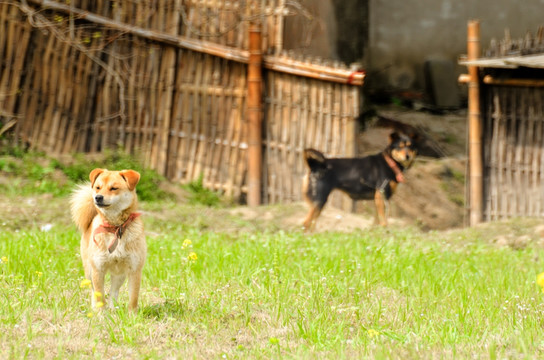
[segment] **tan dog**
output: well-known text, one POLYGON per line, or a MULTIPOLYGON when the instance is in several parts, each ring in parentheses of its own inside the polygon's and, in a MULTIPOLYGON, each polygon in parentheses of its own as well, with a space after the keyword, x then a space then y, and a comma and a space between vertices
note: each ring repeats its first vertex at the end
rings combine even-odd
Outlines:
POLYGON ((113 306, 118 297, 120 287, 128 276, 129 302, 129 309, 133 311, 137 308, 142 272, 147 252, 143 224, 137 212, 137 197, 135 188, 140 178, 140 174, 133 170, 111 171, 96 168, 89 174, 90 182, 79 186, 71 197, 71 210, 73 219, 82 234, 80 249, 86 278, 92 281, 93 292, 92 301, 93 307, 99 307, 104 304, 104 285, 106 272, 111 272, 111 288, 109 298, 109 306, 113 306))

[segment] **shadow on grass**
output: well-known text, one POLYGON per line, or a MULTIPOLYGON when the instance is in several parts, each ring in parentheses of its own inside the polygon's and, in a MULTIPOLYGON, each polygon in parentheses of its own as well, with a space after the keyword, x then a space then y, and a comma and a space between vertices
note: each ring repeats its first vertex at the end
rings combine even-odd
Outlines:
POLYGON ((161 319, 168 317, 181 318, 185 314, 186 310, 180 300, 170 300, 166 299, 163 303, 144 307, 142 308, 142 312, 143 316, 150 318, 161 319))

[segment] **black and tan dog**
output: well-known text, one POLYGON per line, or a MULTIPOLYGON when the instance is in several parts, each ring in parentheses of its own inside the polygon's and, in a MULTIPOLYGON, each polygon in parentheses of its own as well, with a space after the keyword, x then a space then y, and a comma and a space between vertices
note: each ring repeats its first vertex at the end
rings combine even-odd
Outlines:
POLYGON ((354 200, 367 200, 374 199, 377 212, 376 220, 381 225, 387 225, 385 210, 385 203, 394 193, 398 184, 404 181, 403 172, 411 166, 417 153, 416 143, 418 139, 417 135, 408 136, 394 132, 390 136, 389 145, 382 152, 369 156, 357 158, 327 158, 319 151, 312 149, 304 149, 304 157, 309 169, 303 183, 303 193, 310 206, 310 210, 303 224, 305 230, 312 230, 332 190, 338 189, 346 193, 354 200))

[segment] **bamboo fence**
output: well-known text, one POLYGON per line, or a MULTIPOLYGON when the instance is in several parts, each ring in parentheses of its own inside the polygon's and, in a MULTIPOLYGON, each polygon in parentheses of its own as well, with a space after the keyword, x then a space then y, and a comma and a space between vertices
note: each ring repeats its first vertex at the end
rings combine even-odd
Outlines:
MULTIPOLYGON (((505 31, 505 38, 499 41, 493 39, 483 58, 474 58, 463 61, 470 68, 476 69, 475 81, 480 93, 468 101, 472 106, 472 114, 481 114, 482 139, 481 153, 474 151, 470 154, 471 159, 480 156, 483 164, 483 177, 481 184, 482 207, 479 214, 472 214, 476 210, 471 207, 471 215, 482 216, 485 221, 505 219, 520 216, 544 216, 544 118, 544 86, 542 64, 544 60, 544 28, 540 27, 535 35, 528 33, 521 39, 512 39, 509 32, 505 31)), ((470 185, 479 180, 471 177, 470 185)), ((475 42, 477 38, 469 36, 469 41, 475 42)), ((461 76, 460 81, 466 81, 469 77, 461 76)))
MULTIPOLYGON (((293 75, 271 72, 267 76, 266 100, 265 157, 265 186, 268 190, 268 202, 273 203, 301 200, 301 182, 306 170, 302 155, 304 148, 311 147, 322 151, 329 156, 344 156, 348 157, 356 155, 356 124, 353 120, 358 114, 358 89, 331 82, 324 83, 314 79, 301 79, 293 75)), ((333 195, 332 204, 349 209, 352 203, 343 197, 333 195)))
POLYGON ((543 134, 544 110, 544 87, 518 87, 490 86, 485 88, 485 104, 486 108, 484 120, 484 161, 485 165, 484 190, 484 218, 489 221, 520 216, 544 216, 544 138, 543 134))
MULTIPOLYGON (((142 157, 146 164, 174 181, 188 182, 203 176, 204 186, 222 191, 228 196, 243 199, 247 192, 248 122, 247 118, 248 56, 247 31, 251 10, 244 1, 209 0, 103 1, 73 0, 69 3, 46 0, 28 0, 28 5, 14 1, 0 4, 0 120, 15 118, 14 140, 54 155, 78 152, 97 153, 109 148, 121 147, 142 157)), ((260 5, 264 73, 263 120, 263 201, 269 203, 301 199, 300 183, 304 172, 301 153, 303 148, 312 146, 338 156, 355 154, 355 120, 359 111, 359 91, 364 75, 341 66, 294 56, 281 51, 282 28, 285 5, 283 0, 261 0, 260 5)))

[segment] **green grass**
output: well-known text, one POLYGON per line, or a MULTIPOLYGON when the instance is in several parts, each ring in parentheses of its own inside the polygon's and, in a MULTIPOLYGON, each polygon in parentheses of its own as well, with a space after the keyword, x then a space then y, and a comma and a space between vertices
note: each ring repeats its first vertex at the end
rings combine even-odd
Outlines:
POLYGON ((133 316, 126 312, 126 289, 121 292, 119 309, 89 315, 89 289, 79 289, 83 275, 78 252, 78 235, 72 226, 56 225, 47 233, 33 227, 16 231, 8 228, 0 232, 0 256, 5 257, 0 266, 0 357, 5 358, 181 358, 384 358, 540 358, 543 354, 544 296, 535 282, 536 275, 544 269, 542 249, 536 245, 517 250, 493 245, 484 239, 481 231, 471 230, 424 233, 409 229, 378 229, 362 232, 305 235, 296 231, 268 231, 222 232, 154 215, 151 210, 144 218, 147 227, 149 252, 144 274, 139 313, 133 316), (195 262, 187 259, 192 251, 199 257, 195 262), (184 239, 190 239, 193 245, 183 248, 184 239))
POLYGON ((105 152, 100 158, 92 160, 82 154, 73 154, 69 161, 63 162, 48 157, 42 153, 34 152, 27 152, 16 148, 0 151, 0 174, 10 178, 10 182, 0 183, 0 192, 12 196, 42 194, 51 194, 55 196, 64 196, 70 193, 75 185, 89 180, 89 174, 92 169, 100 167, 112 170, 133 169, 141 173, 141 178, 137 191, 140 199, 144 201, 151 201, 171 199, 173 195, 163 190, 158 186, 166 180, 156 172, 144 166, 143 162, 137 157, 126 153, 121 150, 105 152))
POLYGON ((535 283, 536 275, 544 270, 544 251, 533 229, 539 223, 521 219, 474 229, 424 233, 412 228, 373 229, 348 233, 330 232, 307 235, 296 230, 289 218, 302 217, 294 204, 253 209, 218 207, 218 195, 203 188, 201 179, 186 186, 189 204, 179 204, 156 190, 162 178, 127 155, 112 153, 95 163, 77 155, 66 165, 37 154, 18 152, 0 157, 1 188, 0 217, 0 358, 52 358, 56 359, 107 358, 147 359, 318 358, 426 359, 443 358, 542 358, 544 347, 544 295, 535 283), (84 275, 79 255, 79 235, 70 221, 66 194, 95 167, 135 168, 144 174, 138 188, 143 210, 149 248, 138 314, 128 314, 126 288, 122 290, 118 309, 98 313, 90 310, 90 290, 79 288, 84 275), (43 225, 51 225, 50 231, 41 231, 43 225), (502 236, 502 245, 492 242, 502 236), (186 239, 191 240, 191 246, 183 246, 186 239), (194 251, 196 262, 189 258, 194 251))
POLYGON ((195 205, 200 204, 208 206, 218 206, 221 201, 220 195, 216 192, 208 189, 204 187, 203 182, 203 174, 201 174, 197 180, 189 182, 182 187, 187 190, 189 194, 188 199, 187 199, 189 203, 195 205))
POLYGON ((171 198, 170 194, 158 187, 165 179, 155 171, 144 166, 143 162, 138 156, 131 155, 125 152, 121 149, 114 151, 106 151, 101 158, 91 161, 82 154, 74 154, 71 162, 66 164, 55 160, 52 160, 56 168, 59 168, 68 178, 73 183, 79 183, 83 181, 88 181, 90 171, 95 168, 105 168, 112 170, 132 169, 138 171, 141 176, 137 189, 140 200, 147 201, 153 201, 171 198))

